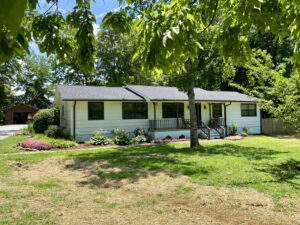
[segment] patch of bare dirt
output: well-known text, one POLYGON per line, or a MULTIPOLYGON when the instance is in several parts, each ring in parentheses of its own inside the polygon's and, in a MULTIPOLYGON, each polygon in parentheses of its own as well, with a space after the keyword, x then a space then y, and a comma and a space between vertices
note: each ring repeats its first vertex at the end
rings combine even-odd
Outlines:
POLYGON ((14 176, 10 178, 10 185, 0 182, 0 189, 14 192, 23 197, 14 199, 19 205, 28 205, 28 208, 17 208, 13 214, 17 215, 27 210, 39 212, 48 211, 58 224, 173 224, 251 224, 300 224, 300 205, 298 200, 283 199, 281 204, 289 204, 293 201, 291 210, 279 210, 273 200, 254 190, 234 188, 220 188, 201 185, 190 182, 188 177, 173 173, 157 172, 152 172, 124 167, 117 167, 104 160, 94 161, 93 162, 52 158, 35 164, 15 166, 14 176), (30 184, 57 180, 61 181, 59 187, 40 189, 30 184), (22 185, 13 185, 21 181, 27 181, 22 185))

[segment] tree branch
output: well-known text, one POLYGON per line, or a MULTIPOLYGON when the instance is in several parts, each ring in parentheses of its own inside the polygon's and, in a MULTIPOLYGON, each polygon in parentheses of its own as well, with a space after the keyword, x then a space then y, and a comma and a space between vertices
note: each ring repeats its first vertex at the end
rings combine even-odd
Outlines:
POLYGON ((217 10, 218 6, 219 0, 216 0, 215 9, 214 8, 214 13, 209 23, 199 34, 202 34, 204 32, 211 26, 216 15, 217 10))
POLYGON ((55 4, 57 3, 55 1, 44 13, 43 15, 45 15, 54 5, 55 4))

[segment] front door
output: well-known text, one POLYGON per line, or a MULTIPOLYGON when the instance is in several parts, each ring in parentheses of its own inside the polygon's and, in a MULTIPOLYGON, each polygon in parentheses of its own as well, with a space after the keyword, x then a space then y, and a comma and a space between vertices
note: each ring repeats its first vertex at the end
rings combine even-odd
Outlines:
POLYGON ((200 124, 202 119, 201 116, 201 103, 196 103, 196 111, 197 121, 198 127, 200 124))

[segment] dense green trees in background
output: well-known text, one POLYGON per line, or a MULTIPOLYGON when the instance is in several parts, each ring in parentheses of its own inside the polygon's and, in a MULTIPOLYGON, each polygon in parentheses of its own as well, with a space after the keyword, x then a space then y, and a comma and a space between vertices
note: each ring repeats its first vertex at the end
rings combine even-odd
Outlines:
MULTIPOLYGON (((127 84, 165 85, 176 86, 188 93, 190 100, 191 119, 194 114, 193 109, 193 86, 211 90, 238 90, 265 100, 262 105, 269 113, 298 128, 300 123, 299 83, 300 35, 299 1, 274 0, 270 1, 250 0, 207 0, 203 1, 185 0, 125 0, 120 0, 120 4, 127 3, 120 11, 108 13, 98 34, 94 35, 93 28, 95 18, 90 9, 90 0, 78 0, 72 12, 64 16, 57 10, 49 10, 42 15, 36 11, 38 0, 17 1, 3 0, 0 11, 0 90, 1 99, 0 107, 19 102, 24 102, 39 107, 44 107, 50 104, 54 86, 60 84, 123 86, 127 84), (29 56, 28 43, 33 41, 38 44, 40 51, 48 55, 53 54, 53 58, 44 58, 40 56, 29 56)), ((58 0, 47 0, 55 8, 58 0)))

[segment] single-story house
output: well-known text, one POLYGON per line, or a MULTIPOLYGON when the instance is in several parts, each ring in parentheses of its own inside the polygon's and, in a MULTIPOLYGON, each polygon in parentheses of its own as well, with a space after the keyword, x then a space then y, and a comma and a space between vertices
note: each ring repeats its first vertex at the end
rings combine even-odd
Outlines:
MULTIPOLYGON (((188 95, 174 87, 150 86, 129 85, 125 87, 79 86, 66 86, 62 85, 57 87, 54 103, 54 106, 60 109, 61 116, 60 122, 62 127, 79 142, 88 140, 95 132, 100 131, 110 137, 113 129, 117 128, 124 129, 131 133, 137 128, 145 128, 155 138, 165 138, 167 135, 177 139, 182 134, 189 138, 189 131, 190 123, 188 95)), ((227 136, 230 125, 235 124, 238 126, 238 133, 241 133, 243 127, 247 127, 251 129, 253 134, 261 134, 261 115, 258 101, 246 95, 237 92, 221 91, 209 91, 198 88, 195 88, 195 97, 196 103, 197 121, 199 132, 205 133, 208 138, 217 138, 227 136)))
POLYGON ((8 125, 11 124, 26 124, 28 120, 28 119, 32 119, 34 115, 39 109, 22 103, 13 106, 7 107, 3 109, 4 115, 4 124, 8 125))

